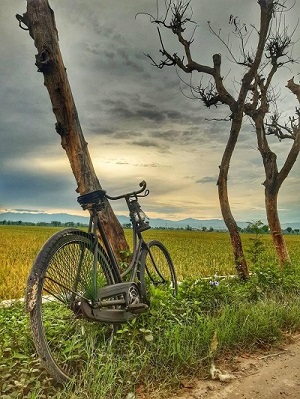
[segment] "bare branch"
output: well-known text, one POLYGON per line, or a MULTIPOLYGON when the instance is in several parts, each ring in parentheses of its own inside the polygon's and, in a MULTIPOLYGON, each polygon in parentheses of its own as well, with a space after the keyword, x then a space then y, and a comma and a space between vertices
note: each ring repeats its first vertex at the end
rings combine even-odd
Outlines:
POLYGON ((202 101, 206 107, 210 108, 213 104, 216 108, 218 105, 223 103, 221 98, 214 84, 210 83, 207 87, 203 88, 202 86, 195 87, 193 91, 200 95, 199 96, 202 101))
POLYGON ((294 77, 288 81, 286 87, 294 94, 295 94, 300 104, 300 85, 295 83, 294 81, 294 77))
POLYGON ((188 16, 186 13, 190 6, 190 1, 178 1, 173 3, 171 0, 167 4, 167 8, 166 13, 163 19, 158 20, 150 16, 152 22, 171 30, 173 34, 176 35, 184 50, 184 56, 181 57, 176 53, 171 54, 164 45, 160 29, 157 29, 161 47, 159 51, 163 56, 164 58, 158 62, 149 54, 145 54, 151 61, 154 66, 160 69, 169 66, 177 66, 186 73, 191 73, 195 71, 209 75, 214 77, 215 81, 216 89, 219 95, 218 101, 214 100, 211 97, 206 104, 218 103, 217 102, 225 103, 233 108, 235 100, 224 87, 223 79, 221 75, 221 57, 218 53, 213 56, 213 67, 201 64, 193 60, 190 48, 193 39, 188 40, 184 38, 183 34, 187 23, 194 23, 191 19, 191 12, 188 16), (170 22, 167 22, 167 17, 170 17, 170 22))
POLYGON ((289 121, 284 124, 280 123, 280 114, 276 111, 271 117, 270 123, 266 121, 266 126, 268 127, 267 134, 270 135, 275 135, 280 141, 284 139, 290 139, 295 140, 300 134, 300 108, 296 108, 296 116, 289 117, 289 121))
POLYGON ((240 48, 243 59, 239 61, 234 54, 229 43, 229 35, 227 41, 221 36, 221 28, 218 33, 211 25, 210 21, 208 21, 209 31, 218 38, 227 50, 230 56, 232 61, 239 65, 244 65, 242 66, 250 67, 253 61, 254 56, 249 53, 246 49, 247 43, 253 31, 253 27, 249 30, 246 24, 241 22, 237 16, 235 18, 232 13, 229 18, 229 24, 234 26, 233 34, 239 39, 240 43, 240 48))
POLYGON ((205 120, 210 121, 226 122, 230 122, 232 120, 232 116, 230 115, 226 116, 228 117, 220 118, 205 118, 205 120))
POLYGON ((29 24, 27 13, 24 13, 22 17, 20 14, 16 14, 16 18, 19 22, 19 27, 24 30, 28 31, 29 30, 28 26, 29 24), (22 24, 26 26, 26 28, 23 26, 22 25, 22 24))
POLYGON ((266 44, 266 58, 269 59, 272 65, 282 66, 286 63, 291 62, 296 62, 288 56, 289 52, 289 48, 292 44, 292 37, 288 35, 286 26, 282 32, 278 32, 274 35, 270 36, 268 41, 266 44), (285 57, 288 59, 285 61, 280 61, 278 60, 283 57, 285 57))

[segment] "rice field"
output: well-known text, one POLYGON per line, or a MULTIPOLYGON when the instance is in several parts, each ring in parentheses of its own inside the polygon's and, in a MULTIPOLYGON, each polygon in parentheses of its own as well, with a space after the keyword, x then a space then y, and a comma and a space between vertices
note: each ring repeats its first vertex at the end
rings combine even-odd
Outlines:
MULTIPOLYGON (((170 252, 176 269, 178 280, 182 280, 188 277, 203 277, 216 275, 235 274, 230 242, 228 233, 173 230, 153 230, 145 231, 144 236, 147 240, 158 239, 164 243, 170 252)), ((0 226, 0 300, 24 297, 27 276, 38 252, 46 240, 59 229, 54 227, 24 226, 0 226)), ((300 235, 287 235, 286 239, 290 255, 293 262, 300 263, 300 235)), ((262 235, 262 239, 265 245, 267 258, 275 261, 275 256, 269 235, 262 235)), ((249 234, 242 234, 245 249, 250 245, 253 236, 249 234)), ((129 243, 131 243, 131 230, 125 230, 129 243)))

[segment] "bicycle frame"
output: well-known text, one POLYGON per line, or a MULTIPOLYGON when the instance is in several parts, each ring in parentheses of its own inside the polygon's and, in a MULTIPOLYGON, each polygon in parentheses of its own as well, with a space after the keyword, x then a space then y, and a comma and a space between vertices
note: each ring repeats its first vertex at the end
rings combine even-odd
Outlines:
MULTIPOLYGON (((89 232, 92 232, 97 242, 95 242, 94 255, 94 262, 97 263, 97 250, 99 243, 98 241, 97 230, 98 229, 106 252, 111 263, 111 270, 116 281, 117 282, 122 282, 125 276, 130 275, 130 281, 135 281, 137 274, 139 266, 139 262, 141 255, 143 249, 147 247, 147 245, 142 236, 142 232, 139 230, 138 225, 136 221, 133 216, 132 212, 130 212, 130 217, 132 225, 133 235, 133 255, 130 263, 126 270, 122 273, 120 273, 119 263, 106 236, 105 232, 101 223, 99 220, 97 211, 93 210, 90 217, 89 232)), ((131 204, 130 200, 131 196, 129 195, 124 196, 129 210, 130 211, 131 204)), ((111 197, 107 196, 107 198, 115 199, 115 197, 111 197)), ((134 195, 135 199, 138 195, 134 195)), ((148 225, 147 229, 151 227, 148 225)), ((148 195, 149 191, 145 194, 148 195)), ((116 199, 120 199, 117 196, 116 199)))
POLYGON ((149 190, 146 190, 146 184, 144 181, 140 183, 140 190, 115 197, 108 196, 104 190, 100 190, 78 197, 78 201, 84 209, 88 209, 90 212, 89 234, 92 234, 93 266, 93 297, 92 301, 87 301, 83 298, 81 305, 84 315, 90 319, 107 322, 123 322, 148 309, 148 305, 142 302, 140 288, 141 281, 136 282, 141 265, 140 260, 144 249, 147 245, 142 236, 142 231, 150 228, 149 224, 145 221, 146 217, 138 202, 138 197, 149 195, 149 190), (115 200, 125 198, 129 211, 130 217, 133 227, 133 256, 128 268, 121 274, 119 268, 119 264, 99 218, 97 213, 104 209, 104 203, 105 199, 115 200), (108 261, 106 265, 109 269, 113 280, 113 284, 102 287, 97 287, 97 273, 99 250, 102 246, 99 242, 98 234, 99 232, 108 261), (129 281, 122 280, 128 275, 130 276, 129 281), (121 308, 112 308, 112 306, 121 306, 121 308), (138 195, 143 192, 144 194, 138 195))

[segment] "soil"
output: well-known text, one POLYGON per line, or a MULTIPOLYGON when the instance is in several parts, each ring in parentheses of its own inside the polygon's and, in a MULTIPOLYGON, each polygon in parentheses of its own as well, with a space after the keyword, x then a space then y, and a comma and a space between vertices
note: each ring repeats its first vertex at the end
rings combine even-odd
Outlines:
POLYGON ((230 363, 226 362, 218 366, 222 371, 224 378, 227 382, 223 382, 211 379, 194 381, 186 381, 182 383, 183 387, 176 395, 169 399, 232 399, 236 398, 243 399, 300 399, 300 334, 291 338, 289 343, 266 352, 264 351, 253 354, 244 354, 233 359, 230 363))

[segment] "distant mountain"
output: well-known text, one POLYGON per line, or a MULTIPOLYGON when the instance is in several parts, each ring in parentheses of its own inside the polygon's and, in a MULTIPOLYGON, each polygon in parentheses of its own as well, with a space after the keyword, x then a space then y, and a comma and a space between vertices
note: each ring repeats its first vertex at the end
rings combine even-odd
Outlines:
POLYGON ((19 221, 26 222, 39 223, 41 222, 46 223, 50 223, 53 221, 58 221, 62 223, 73 222, 75 223, 88 224, 89 218, 87 217, 72 215, 65 213, 57 213, 53 214, 41 213, 32 213, 24 212, 20 213, 10 212, 0 213, 0 221, 6 220, 15 221, 13 222, 19 221))
MULTIPOLYGON (((4 213, 0 213, 0 221, 7 220, 15 222, 20 221, 24 222, 41 223, 49 223, 56 221, 63 223, 71 222, 75 223, 88 224, 89 219, 88 217, 72 215, 64 213, 47 214, 47 213, 25 213, 9 212, 4 213)), ((200 229, 204 226, 208 228, 211 227, 215 229, 224 229, 226 228, 223 220, 217 219, 205 220, 201 220, 190 218, 185 219, 177 221, 161 219, 157 218, 158 219, 150 219, 150 223, 151 227, 176 228, 186 228, 188 225, 192 228, 196 228, 200 229)), ((130 223, 129 217, 121 215, 122 216, 116 216, 121 224, 126 224, 130 223)), ((247 225, 244 222, 243 225, 247 225)))
MULTIPOLYGON (((8 212, 4 213, 0 213, 0 221, 4 220, 17 222, 17 221, 37 223, 41 222, 48 223, 55 221, 63 223, 74 222, 72 223, 88 224, 89 219, 88 217, 72 215, 65 213, 57 213, 53 214, 41 213, 23 213, 8 212)), ((211 227, 215 230, 226 230, 226 227, 222 219, 200 219, 188 218, 176 221, 156 218, 158 219, 150 219, 150 226, 156 228, 160 227, 165 228, 185 228, 188 226, 194 229, 201 229, 205 227, 209 229, 211 227)), ((281 224, 283 229, 290 227, 294 229, 300 228, 300 222, 294 222, 290 223, 281 224)), ((121 215, 116 217, 122 225, 130 223, 129 217, 121 215)), ((244 228, 248 226, 247 222, 237 222, 239 227, 244 228)))
POLYGON ((185 228, 188 226, 192 228, 201 229, 204 227, 223 230, 227 228, 226 227, 224 221, 220 219, 209 219, 203 220, 191 218, 187 218, 185 219, 179 220, 177 221, 161 219, 150 219, 150 225, 153 227, 176 228, 185 228))

